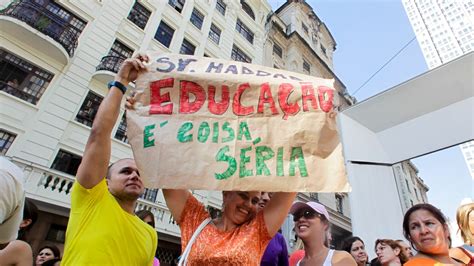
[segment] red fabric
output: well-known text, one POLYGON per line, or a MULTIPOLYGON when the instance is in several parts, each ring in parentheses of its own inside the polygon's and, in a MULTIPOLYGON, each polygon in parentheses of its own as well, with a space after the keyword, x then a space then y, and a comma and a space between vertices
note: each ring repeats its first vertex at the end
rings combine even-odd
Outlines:
POLYGON ((305 251, 303 250, 298 250, 294 252, 290 255, 289 261, 289 265, 292 266, 296 266, 297 262, 303 259, 305 255, 305 251))

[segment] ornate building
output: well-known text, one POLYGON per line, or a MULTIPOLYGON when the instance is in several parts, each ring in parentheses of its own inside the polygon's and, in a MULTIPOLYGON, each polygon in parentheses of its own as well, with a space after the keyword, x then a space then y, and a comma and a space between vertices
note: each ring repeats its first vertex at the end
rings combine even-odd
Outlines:
POLYGON ((418 175, 418 170, 412 162, 408 160, 394 165, 393 168, 399 193, 403 214, 410 208, 414 205, 420 203, 427 203, 428 199, 426 194, 429 189, 428 187, 418 175))
MULTIPOLYGON (((336 48, 336 42, 325 24, 318 17, 311 7, 304 1, 293 0, 285 3, 274 12, 268 16, 266 27, 267 28, 264 52, 264 65, 277 68, 335 80, 335 87, 340 95, 338 105, 341 110, 353 104, 355 99, 349 96, 344 85, 333 72, 333 54, 336 48)), ((341 193, 299 193, 298 200, 303 201, 316 201, 325 205, 332 219, 332 245, 337 246, 340 241, 351 234, 350 208, 347 194, 341 193)), ((293 228, 294 224, 292 219, 288 219, 282 229, 291 249, 295 240, 293 228)))

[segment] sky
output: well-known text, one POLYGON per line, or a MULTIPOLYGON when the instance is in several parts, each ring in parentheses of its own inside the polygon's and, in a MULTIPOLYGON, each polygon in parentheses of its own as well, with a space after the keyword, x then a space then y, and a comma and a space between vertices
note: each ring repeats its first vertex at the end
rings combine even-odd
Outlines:
MULTIPOLYGON (((419 75, 426 72, 428 68, 416 39, 412 42, 368 83, 358 91, 360 86, 415 36, 402 4, 400 0, 374 0, 370 1, 354 0, 314 0, 306 2, 312 6, 315 13, 328 27, 337 44, 333 57, 334 63, 334 71, 346 86, 350 94, 358 90, 355 95, 358 101, 361 101, 419 75)), ((448 218, 455 222, 455 212, 463 198, 473 198, 474 192, 474 182, 469 173, 461 152, 458 145, 450 148, 412 160, 419 171, 419 175, 430 188, 427 194, 429 202, 441 209, 448 218)), ((269 0, 274 11, 286 0, 269 0)))

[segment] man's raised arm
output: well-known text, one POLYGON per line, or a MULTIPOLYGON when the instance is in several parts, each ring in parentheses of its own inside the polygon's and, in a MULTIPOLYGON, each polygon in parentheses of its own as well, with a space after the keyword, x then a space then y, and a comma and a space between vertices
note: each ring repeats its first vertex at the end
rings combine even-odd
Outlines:
POLYGON ((148 61, 148 56, 138 54, 132 58, 124 60, 115 78, 115 84, 111 86, 108 93, 101 103, 92 125, 92 129, 85 148, 83 158, 78 170, 76 178, 80 185, 88 189, 92 188, 96 185, 106 176, 111 154, 111 134, 114 126, 118 118, 122 98, 125 93, 126 86, 137 78, 138 73, 146 69, 143 63, 148 61))

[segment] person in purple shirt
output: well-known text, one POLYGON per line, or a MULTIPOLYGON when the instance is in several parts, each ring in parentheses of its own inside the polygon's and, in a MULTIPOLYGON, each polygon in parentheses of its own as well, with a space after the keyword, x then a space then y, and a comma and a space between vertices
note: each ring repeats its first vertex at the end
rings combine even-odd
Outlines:
MULTIPOLYGON (((288 252, 286 242, 282 234, 279 231, 271 240, 268 245, 262 257, 260 266, 289 266, 288 256, 288 252)), ((261 198, 258 205, 258 210, 262 210, 270 200, 273 194, 269 192, 262 192, 261 198)))

